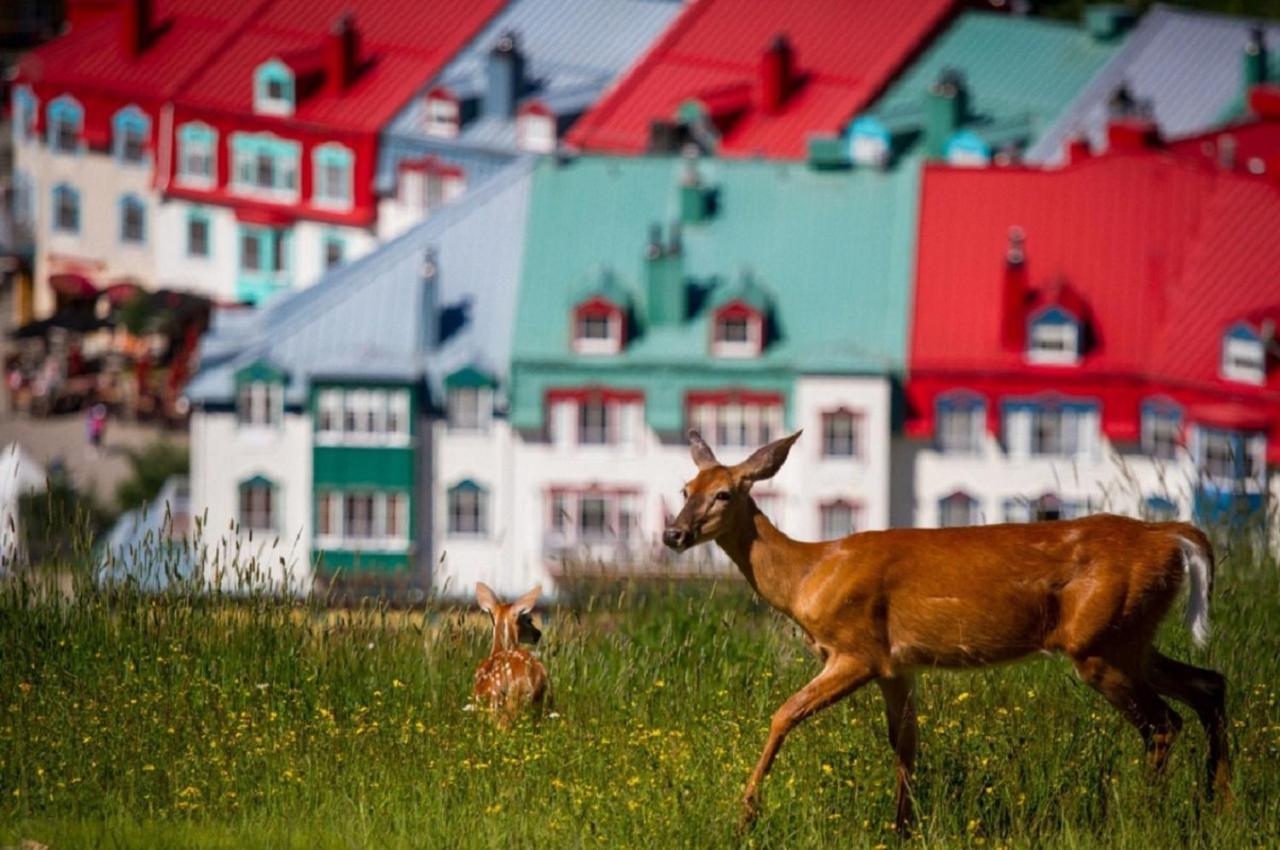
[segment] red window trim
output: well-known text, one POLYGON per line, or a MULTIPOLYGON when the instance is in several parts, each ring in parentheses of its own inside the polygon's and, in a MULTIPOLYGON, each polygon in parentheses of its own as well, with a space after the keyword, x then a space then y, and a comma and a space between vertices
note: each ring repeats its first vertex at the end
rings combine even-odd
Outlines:
POLYGON ((725 406, 733 404, 766 406, 773 405, 783 406, 784 400, 782 392, 749 390, 738 388, 719 390, 691 390, 686 392, 686 412, 695 405, 708 405, 725 406))
POLYGON ((734 300, 720 307, 714 312, 709 328, 708 350, 714 352, 718 345, 737 345, 738 343, 721 341, 717 339, 717 331, 721 322, 727 319, 746 319, 748 323, 748 335, 754 329, 756 338, 754 350, 757 355, 763 351, 764 345, 764 316, 759 310, 740 300, 734 300))
POLYGON ((626 345, 628 338, 628 330, 624 312, 620 306, 606 297, 597 295, 589 298, 578 304, 573 310, 572 338, 575 343, 582 338, 579 334, 581 320, 586 318, 602 316, 618 321, 619 333, 618 346, 620 351, 626 345))
POLYGON ((580 403, 601 401, 609 403, 643 402, 645 396, 643 390, 604 387, 598 386, 575 388, 555 388, 546 390, 546 400, 548 405, 560 402, 571 401, 580 403))

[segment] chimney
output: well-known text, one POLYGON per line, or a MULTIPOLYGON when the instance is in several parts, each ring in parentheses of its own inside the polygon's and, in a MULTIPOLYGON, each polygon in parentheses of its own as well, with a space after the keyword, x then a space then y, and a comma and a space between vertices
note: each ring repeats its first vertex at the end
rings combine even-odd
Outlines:
POLYGON ((1001 343, 1006 350, 1021 351, 1025 342, 1025 306, 1028 289, 1026 269, 1025 234, 1020 226, 1012 226, 1008 233, 1008 246, 1006 251, 1001 299, 1001 343))
POLYGON ((1251 28, 1243 53, 1243 82, 1246 94, 1251 87, 1267 82, 1268 76, 1268 54, 1265 42, 1265 32, 1261 24, 1251 28))
POLYGON ((759 106, 766 114, 777 114, 782 108, 795 85, 794 51, 786 35, 781 32, 774 37, 762 55, 759 66, 759 106))
POLYGON ((525 87, 524 58, 519 48, 516 32, 508 31, 502 35, 489 53, 487 69, 487 89, 484 102, 485 115, 507 118, 514 116, 517 102, 525 87))
POLYGON ((686 298, 683 271, 683 261, 679 225, 672 224, 670 241, 665 247, 662 243, 661 225, 655 223, 651 226, 645 256, 646 302, 648 324, 652 327, 674 325, 683 321, 685 317, 686 298))
POLYGON ((926 90, 924 109, 924 131, 927 157, 936 159, 944 157, 947 142, 958 129, 967 114, 967 91, 963 75, 954 68, 943 69, 938 79, 926 90))
POLYGON ((1280 84, 1265 84, 1253 87, 1248 93, 1248 103, 1250 111, 1259 118, 1266 120, 1275 120, 1280 119, 1280 84))
POLYGON ((1135 21, 1135 12, 1122 4, 1112 3, 1087 6, 1084 12, 1084 24, 1091 37, 1096 41, 1104 43, 1112 41, 1131 28, 1135 21))
POLYGON ((149 45, 153 27, 152 18, 152 0, 125 0, 121 34, 123 51, 129 58, 137 58, 149 45))
POLYGON ((1083 161, 1087 159, 1093 154, 1087 136, 1080 133, 1069 138, 1066 148, 1066 160, 1068 164, 1075 164, 1083 161))
POLYGON ((698 170, 698 151, 695 145, 686 145, 682 154, 684 158, 683 173, 680 180, 679 192, 680 222, 694 224, 705 221, 710 215, 710 192, 703 182, 698 170))
POLYGON ((440 335, 440 312, 438 308, 439 286, 439 266, 435 247, 429 247, 424 251, 420 274, 420 290, 418 336, 418 349, 423 352, 432 350, 437 346, 440 335))
POLYGON ((335 20, 327 37, 325 57, 326 69, 326 85, 331 93, 341 93, 354 78, 358 54, 358 36, 352 13, 346 12, 335 20))

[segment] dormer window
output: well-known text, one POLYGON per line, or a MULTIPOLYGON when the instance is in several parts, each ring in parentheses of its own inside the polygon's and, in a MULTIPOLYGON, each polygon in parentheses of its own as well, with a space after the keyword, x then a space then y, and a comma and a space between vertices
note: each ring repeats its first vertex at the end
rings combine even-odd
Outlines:
POLYGON ((1059 307, 1051 307, 1035 315, 1029 323, 1026 354, 1027 362, 1042 364, 1071 365, 1079 361, 1081 330, 1079 320, 1071 313, 1059 307))
POLYGON ((235 374, 237 423, 242 427, 278 428, 283 424, 284 394, 286 373, 274 365, 259 361, 240 370, 235 374))
POLYGON ((948 163, 959 166, 976 167, 984 166, 990 163, 992 156, 991 146, 980 137, 971 131, 963 130, 951 136, 947 143, 945 151, 945 157, 948 163))
POLYGON ((463 170, 432 155, 418 159, 404 159, 398 164, 397 197, 399 202, 416 214, 427 214, 460 194, 465 189, 466 181, 463 170))
POLYGON ((516 118, 517 145, 524 150, 542 153, 554 152, 556 145, 556 122, 555 117, 548 108, 538 102, 533 102, 521 107, 516 118))
POLYGON ((880 167, 888 162, 891 149, 891 136, 882 122, 869 116, 865 116, 854 121, 850 129, 850 156, 855 164, 867 166, 880 167))
POLYGON ((443 138, 454 138, 458 136, 460 127, 460 106, 457 97, 446 88, 434 88, 426 95, 424 120, 426 134, 443 138))
POLYGON ((1266 359, 1265 346, 1260 335, 1248 325, 1241 323, 1231 328, 1223 338, 1221 372, 1224 379, 1250 384, 1263 385, 1266 379, 1266 359))
POLYGON ((575 352, 582 354, 614 354, 620 352, 623 346, 625 332, 623 311, 616 303, 602 297, 594 297, 576 307, 574 318, 573 347, 575 352))
POLYGON ((759 355, 763 349, 763 317, 757 309, 741 303, 731 303, 718 310, 714 316, 712 338, 712 354, 721 357, 754 357, 759 355))
POLYGON ((294 114, 296 91, 293 72, 283 62, 273 59, 260 65, 255 72, 254 89, 254 111, 263 114, 287 116, 294 114))

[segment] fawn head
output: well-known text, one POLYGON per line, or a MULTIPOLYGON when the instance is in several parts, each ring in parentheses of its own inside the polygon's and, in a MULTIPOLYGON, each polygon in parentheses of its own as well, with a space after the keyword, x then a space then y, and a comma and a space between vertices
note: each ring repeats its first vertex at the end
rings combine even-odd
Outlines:
POLYGON ((540 583, 510 604, 503 604, 492 589, 482 582, 476 584, 476 598, 480 607, 491 615, 494 625, 494 651, 514 649, 520 643, 536 645, 541 637, 541 632, 533 623, 531 613, 542 589, 540 583))
POLYGON ((777 473, 785 461, 792 446, 802 432, 797 432, 761 447, 745 460, 733 466, 725 466, 719 463, 711 449, 695 429, 688 433, 691 456, 698 469, 697 475, 687 483, 682 492, 685 503, 676 518, 668 522, 663 534, 663 544, 678 552, 719 537, 750 517, 750 487, 754 482, 771 478, 777 473))

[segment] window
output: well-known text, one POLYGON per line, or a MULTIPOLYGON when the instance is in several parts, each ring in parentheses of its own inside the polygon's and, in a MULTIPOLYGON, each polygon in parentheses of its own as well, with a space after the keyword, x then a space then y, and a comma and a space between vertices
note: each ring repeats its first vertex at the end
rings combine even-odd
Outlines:
POLYGON ((466 480, 452 487, 448 493, 448 530, 450 534, 459 535, 481 536, 487 534, 487 494, 485 490, 470 480, 466 480))
POLYGON ((240 524, 243 529, 253 531, 273 531, 277 529, 275 512, 276 508, 275 488, 269 480, 257 477, 241 485, 239 510, 240 524))
POLYGON ((857 529, 857 507, 852 503, 847 501, 839 500, 825 504, 820 507, 821 535, 822 540, 830 540, 842 538, 853 534, 857 529))
POLYGON ((217 131, 205 124, 197 122, 185 124, 178 130, 178 180, 185 184, 205 188, 212 187, 216 182, 216 163, 217 131))
POLYGON ((287 235, 286 231, 265 228, 242 226, 240 239, 241 249, 241 271, 251 273, 265 273, 275 275, 287 272, 287 235))
POLYGON ((398 165, 396 192, 397 200, 415 213, 424 214, 428 213, 460 194, 465 187, 465 175, 461 168, 451 163, 447 163, 435 156, 427 156, 419 159, 401 161, 398 165))
POLYGON ((113 136, 114 156, 121 162, 127 164, 143 164, 146 160, 150 121, 146 115, 135 105, 119 110, 113 118, 113 136))
POLYGON ((236 133, 231 136, 234 166, 233 177, 233 188, 238 192, 282 202, 293 202, 297 200, 299 183, 298 170, 300 144, 268 133, 236 133))
POLYGON ((578 442, 583 445, 604 445, 610 443, 609 414, 609 406, 602 400, 588 401, 579 405, 578 442))
POLYGON ((375 498, 372 492, 349 492, 345 494, 345 503, 343 533, 344 538, 354 540, 368 540, 375 537, 375 498))
POLYGON ((1044 310, 1031 320, 1028 337, 1027 358, 1029 362, 1045 364, 1073 364, 1078 361, 1080 353, 1080 325, 1077 319, 1066 311, 1055 307, 1044 310))
POLYGON ((31 141, 35 138, 35 132, 38 103, 34 94, 29 86, 18 86, 13 89, 12 104, 14 143, 19 144, 31 141))
POLYGON ((288 67, 278 60, 273 59, 260 65, 255 71, 254 80, 254 112, 276 115, 291 115, 294 110, 295 91, 293 73, 288 67))
POLYGON ((609 509, 608 503, 603 495, 582 495, 579 501, 580 508, 578 533, 581 540, 585 542, 591 542, 604 540, 610 536, 609 509))
POLYGON ((210 254, 210 220, 202 213, 193 211, 189 213, 187 224, 187 256, 194 258, 208 258, 210 254))
POLYGON ((349 389, 325 388, 316 392, 314 418, 317 441, 322 444, 377 445, 402 446, 407 442, 411 432, 411 401, 408 389, 358 388, 349 389))
POLYGON ((936 438, 939 451, 951 454, 975 454, 981 452, 985 430, 985 404, 981 397, 971 393, 959 392, 940 396, 936 403, 936 438))
POLYGON ((822 441, 823 457, 857 457, 859 452, 861 417, 850 411, 842 409, 822 415, 823 436, 822 441))
POLYGON ((774 439, 782 433, 782 405, 780 399, 758 399, 730 394, 727 398, 702 401, 697 394, 690 394, 689 417, 692 428, 698 429, 715 447, 734 448, 754 448, 774 439))
POLYGON ((330 491, 326 491, 318 494, 316 501, 316 535, 320 538, 334 538, 341 537, 343 500, 341 494, 330 491))
POLYGON ((1176 504, 1165 496, 1148 496, 1143 500, 1142 511, 1143 518, 1149 521, 1172 521, 1178 519, 1178 509, 1176 504))
POLYGON ((428 135, 446 138, 455 138, 459 132, 460 112, 458 100, 445 89, 436 89, 428 93, 425 100, 425 129, 428 135))
POLYGON ((83 119, 83 109, 75 99, 65 95, 55 99, 49 104, 47 118, 47 143, 52 150, 61 153, 75 153, 79 151, 83 119))
POLYGON ((974 525, 979 523, 977 500, 963 492, 957 492, 939 500, 939 527, 948 528, 974 525))
POLYGON ((584 354, 610 354, 619 352, 623 343, 623 314, 619 307, 603 298, 596 297, 578 307, 575 313, 575 322, 573 347, 576 352, 584 354))
POLYGON ((146 211, 143 202, 135 196, 127 195, 120 201, 120 240, 125 243, 137 245, 145 242, 145 227, 146 211))
POLYGON ((312 155, 314 184, 312 201, 314 205, 328 208, 347 209, 353 204, 352 187, 352 169, 354 157, 350 149, 335 143, 328 143, 315 148, 312 155))
POLYGON ((552 489, 547 497, 547 542, 554 548, 579 544, 597 546, 602 544, 613 545, 635 542, 642 533, 639 495, 631 490, 603 490, 596 488, 577 489, 552 489))
POLYGON ((1072 501, 1064 500, 1051 493, 1032 499, 1020 498, 1008 499, 1005 503, 1005 521, 1010 522, 1039 522, 1078 518, 1087 515, 1091 509, 1089 501, 1072 501))
POLYGON ((316 409, 316 425, 317 433, 328 437, 341 436, 343 429, 343 394, 341 390, 331 389, 322 390, 317 394, 316 409))
POLYGON ((316 528, 317 548, 331 549, 384 550, 402 550, 407 546, 410 529, 410 499, 408 493, 397 491, 360 490, 345 492, 326 490, 318 492, 316 499, 316 528))
POLYGON ((409 533, 409 518, 408 511, 409 501, 406 493, 388 493, 385 497, 385 517, 384 538, 395 541, 403 541, 408 539, 409 533))
POLYGON ((544 110, 531 110, 521 112, 516 121, 517 144, 524 150, 543 153, 554 152, 556 145, 556 124, 555 117, 544 110))
POLYGON ((60 184, 53 189, 53 231, 75 234, 79 232, 80 220, 80 209, 79 194, 76 190, 65 184, 60 184))
POLYGON ((1155 401, 1143 405, 1141 425, 1141 446, 1144 453, 1153 458, 1169 460, 1176 458, 1181 432, 1181 414, 1178 407, 1169 402, 1155 401))
POLYGON ((1265 457, 1266 439, 1264 434, 1201 427, 1196 430, 1195 439, 1197 465, 1204 476, 1217 482, 1253 480, 1259 480, 1265 471, 1265 457))
POLYGON ((850 153, 854 164, 881 167, 889 161, 891 137, 887 129, 881 121, 868 116, 855 119, 850 128, 850 153))
POLYGON ((712 355, 727 357, 748 357, 758 355, 762 349, 763 329, 763 317, 753 309, 740 304, 731 304, 716 313, 713 326, 712 355))
POLYGON ((273 427, 281 425, 283 413, 283 385, 275 381, 252 380, 241 383, 237 393, 237 420, 241 426, 259 426, 273 427))
POLYGON ((1245 324, 1238 324, 1227 333, 1223 340, 1221 372, 1223 377, 1229 380, 1258 385, 1264 384, 1266 380, 1266 354, 1263 339, 1245 324))
POLYGON ((456 386, 448 389, 446 401, 447 411, 447 420, 450 430, 461 432, 482 432, 488 427, 492 402, 490 390, 486 387, 472 386, 456 386))
POLYGON ((345 395, 344 428, 345 433, 361 439, 380 436, 385 433, 386 393, 378 390, 356 389, 347 391, 345 395))
POLYGON ((341 238, 332 234, 325 237, 323 243, 323 254, 322 263, 325 270, 334 268, 342 264, 345 258, 345 244, 341 238))
POLYGON ((386 434, 396 437, 407 438, 411 431, 410 417, 411 413, 411 403, 409 390, 393 390, 388 392, 385 425, 386 434))
POLYGON ((1004 436, 1009 453, 1016 457, 1044 456, 1087 459, 1097 455, 1099 440, 1099 414, 1097 405, 1089 402, 1053 398, 1042 402, 1006 402, 1004 406, 1004 436))

